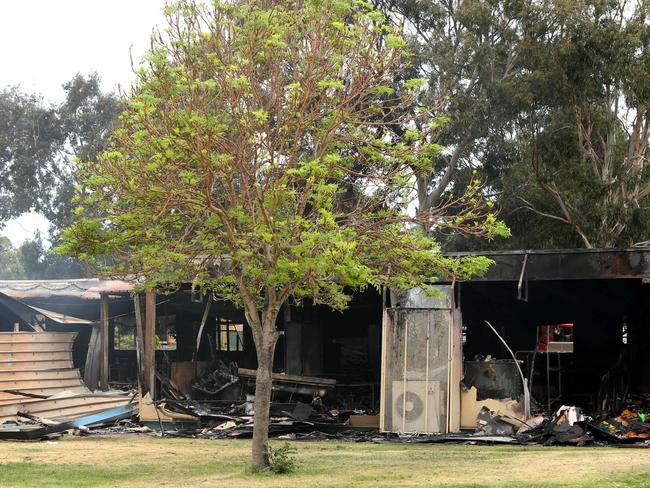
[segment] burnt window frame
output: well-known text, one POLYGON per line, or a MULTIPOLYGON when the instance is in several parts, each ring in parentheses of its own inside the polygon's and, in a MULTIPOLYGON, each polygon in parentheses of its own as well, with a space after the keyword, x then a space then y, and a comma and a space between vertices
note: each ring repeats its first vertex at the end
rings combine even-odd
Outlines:
POLYGON ((215 345, 218 352, 224 352, 237 353, 244 352, 245 348, 244 335, 244 327, 245 325, 243 321, 238 321, 217 317, 216 322, 216 334, 217 340, 215 345), (231 345, 231 334, 235 334, 235 343, 231 345), (222 333, 225 333, 225 347, 222 341, 222 333))

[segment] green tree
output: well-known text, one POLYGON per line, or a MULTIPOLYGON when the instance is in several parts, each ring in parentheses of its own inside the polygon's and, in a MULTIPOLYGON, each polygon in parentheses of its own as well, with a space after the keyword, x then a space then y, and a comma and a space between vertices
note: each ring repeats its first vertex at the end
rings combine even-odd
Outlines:
POLYGON ((27 240, 15 249, 7 237, 0 237, 0 279, 54 279, 77 278, 86 276, 85 266, 79 261, 69 257, 65 257, 53 252, 41 235, 38 231, 31 239, 27 240))
POLYGON ((41 211, 52 224, 51 240, 56 241, 58 229, 70 224, 75 206, 72 200, 75 189, 75 185, 79 183, 73 170, 72 160, 79 159, 86 161, 96 160, 98 154, 106 148, 108 138, 121 110, 121 102, 113 92, 101 92, 100 77, 96 72, 87 76, 79 74, 63 85, 66 96, 64 102, 56 107, 57 125, 64 139, 64 143, 58 149, 58 164, 54 167, 56 174, 48 204, 41 211))
POLYGON ((537 202, 534 195, 518 195, 526 208, 542 216, 564 224, 587 247, 629 245, 639 240, 646 240, 650 221, 650 180, 646 166, 650 125, 650 90, 647 83, 650 78, 650 11, 646 2, 610 1, 565 2, 554 0, 538 5, 529 12, 523 32, 526 45, 523 81, 532 86, 531 107, 523 114, 527 129, 520 133, 528 143, 525 151, 538 192, 537 202))
POLYGON ((40 212, 57 227, 67 223, 74 207, 70 202, 76 182, 70 161, 75 158, 86 160, 94 159, 105 147, 108 136, 121 108, 118 98, 113 93, 103 93, 100 88, 100 78, 96 73, 85 77, 78 74, 63 86, 66 96, 62 104, 48 104, 39 95, 23 93, 18 87, 9 87, 0 92, 0 225, 9 219, 30 211, 40 212))
MULTIPOLYGON (((420 206, 426 208, 458 194, 472 177, 485 181, 484 192, 502 211, 501 216, 512 230, 514 238, 494 244, 506 247, 582 247, 627 245, 648 240, 650 218, 648 204, 650 189, 646 166, 648 139, 648 96, 650 24, 647 1, 549 0, 534 2, 511 0, 451 1, 377 0, 388 16, 409 26, 410 40, 419 61, 412 76, 425 76, 430 82, 419 102, 449 119, 441 128, 439 142, 451 150, 439 156, 438 170, 421 180, 420 206)), ((447 248, 476 248, 484 242, 456 234, 443 239, 447 248)))
POLYGON ((56 109, 46 105, 40 97, 24 93, 17 87, 10 87, 0 92, 0 225, 7 220, 32 210, 39 210, 47 205, 57 162, 57 153, 63 141, 61 129, 57 122, 56 109))
MULTIPOLYGON (((440 125, 436 134, 438 142, 448 149, 435 155, 435 171, 418 173, 416 181, 418 209, 425 212, 450 205, 455 212, 453 202, 461 196, 472 179, 477 178, 488 185, 483 189, 485 194, 500 190, 498 178, 490 178, 499 168, 500 152, 508 150, 505 136, 522 105, 518 87, 515 82, 520 64, 518 57, 519 27, 518 18, 528 2, 505 0, 473 1, 453 0, 434 0, 427 2, 412 0, 374 0, 388 18, 398 25, 405 23, 410 47, 414 53, 410 76, 424 77, 428 84, 417 101, 416 109, 426 108, 446 122, 440 125)), ((434 226, 431 230, 441 235, 440 230, 434 226)))
MULTIPOLYGON (((405 41, 368 3, 354 0, 260 1, 230 2, 218 0, 205 7, 185 0, 167 8, 167 34, 157 36, 107 151, 94 163, 82 165, 84 180, 78 211, 81 219, 64 231, 61 252, 77 254, 111 275, 142 275, 148 288, 188 280, 242 307, 252 332, 257 356, 257 370, 252 462, 256 469, 266 469, 272 362, 277 338, 276 320, 283 304, 307 298, 340 310, 346 306, 354 289, 387 285, 403 289, 444 274, 464 277, 484 271, 490 262, 482 257, 458 260, 441 257, 435 241, 409 228, 432 214, 410 217, 405 210, 411 198, 412 167, 433 169, 431 155, 439 147, 429 142, 433 119, 430 113, 403 110, 418 94, 423 80, 405 80, 401 96, 395 95, 389 84, 404 71, 405 41), (400 125, 414 127, 399 140, 376 130, 378 113, 401 115, 400 125), (355 200, 345 199, 342 192, 352 180, 358 192, 355 200)), ((490 212, 467 217, 465 229, 490 235, 504 230, 490 212)), ((438 225, 459 226, 457 221, 435 213, 438 225)))
MULTIPOLYGON (((51 222, 48 240, 53 244, 57 243, 59 229, 70 223, 75 205, 72 201, 77 181, 71 162, 74 158, 93 159, 105 148, 107 138, 121 108, 120 102, 114 94, 101 92, 99 75, 93 74, 86 77, 78 74, 63 86, 67 97, 62 104, 47 104, 40 96, 24 93, 16 87, 9 87, 0 93, 0 226, 9 219, 30 211, 40 212, 51 222)), ((7 277, 28 279, 78 277, 86 275, 85 267, 78 261, 51 253, 43 237, 39 235, 25 242, 17 249, 7 248, 7 253, 20 262, 20 266, 7 268, 2 274, 7 277)))
POLYGON ((12 245, 9 239, 3 236, 0 236, 0 279, 19 279, 24 277, 24 270, 20 259, 12 245))

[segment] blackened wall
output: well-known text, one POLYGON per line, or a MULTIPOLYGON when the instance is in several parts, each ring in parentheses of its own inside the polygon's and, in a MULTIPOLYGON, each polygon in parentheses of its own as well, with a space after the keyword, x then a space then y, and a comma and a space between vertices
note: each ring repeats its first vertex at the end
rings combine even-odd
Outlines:
MULTIPOLYGON (((574 280, 530 282, 528 286, 528 302, 517 300, 517 282, 466 282, 459 285, 460 304, 467 339, 464 348, 465 359, 472 359, 477 355, 489 355, 502 359, 509 358, 509 354, 484 321, 488 320, 503 336, 514 351, 534 350, 536 342, 536 329, 538 325, 573 323, 575 336, 574 353, 561 355, 563 375, 563 393, 581 402, 594 401, 603 375, 612 369, 621 370, 628 376, 632 390, 643 391, 650 389, 650 369, 647 365, 647 352, 650 345, 650 285, 644 285, 640 279, 619 280, 574 280), (623 344, 623 324, 627 326, 627 344, 623 344)), ((538 369, 545 366, 544 362, 538 362, 538 369)))

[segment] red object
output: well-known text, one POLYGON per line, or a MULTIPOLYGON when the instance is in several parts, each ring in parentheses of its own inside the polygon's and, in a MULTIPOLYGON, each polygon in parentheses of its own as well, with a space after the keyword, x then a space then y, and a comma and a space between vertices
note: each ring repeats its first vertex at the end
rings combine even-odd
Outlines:
MULTIPOLYGON (((536 351, 545 352, 555 349, 553 345, 558 343, 567 344, 573 344, 574 338, 573 323, 565 323, 563 324, 537 326, 537 340, 536 351), (549 349, 549 343, 551 346, 549 349)), ((554 353, 558 351, 550 351, 554 353)))

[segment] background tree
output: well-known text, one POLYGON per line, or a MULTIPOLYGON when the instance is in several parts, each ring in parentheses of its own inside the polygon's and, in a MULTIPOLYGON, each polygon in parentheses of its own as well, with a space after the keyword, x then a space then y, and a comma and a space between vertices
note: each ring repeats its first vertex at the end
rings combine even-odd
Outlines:
POLYGON ((64 85, 65 101, 60 104, 48 104, 38 95, 23 93, 18 87, 9 87, 0 93, 0 226, 10 219, 32 211, 40 213, 48 219, 51 225, 48 236, 36 235, 16 249, 6 248, 3 254, 20 263, 0 271, 0 276, 16 279, 35 279, 78 277, 86 276, 86 266, 72 258, 64 258, 50 251, 50 244, 56 245, 60 228, 70 223, 75 205, 72 201, 77 181, 71 162, 74 158, 93 159, 105 148, 107 138, 121 108, 118 98, 112 93, 102 93, 99 76, 95 73, 85 77, 78 74, 64 85))
POLYGON ((526 18, 523 34, 526 48, 523 81, 536 84, 531 106, 523 115, 527 130, 521 134, 529 142, 526 153, 533 179, 544 198, 535 202, 523 195, 518 195, 526 208, 540 215, 563 223, 579 240, 583 247, 608 247, 632 244, 648 238, 650 181, 646 165, 650 124, 649 104, 650 54, 648 47, 650 39, 650 17, 647 2, 614 1, 548 2, 530 10, 526 18))
POLYGON ((63 141, 62 132, 58 122, 55 108, 46 106, 40 97, 23 93, 16 87, 10 87, 0 92, 0 223, 29 211, 44 208, 48 203, 57 163, 57 155, 63 141))
POLYGON ((9 239, 3 236, 0 236, 0 279, 20 279, 25 275, 21 260, 19 258, 9 239))
MULTIPOLYGON (((307 299, 338 309, 346 307, 353 289, 389 285, 404 289, 441 274, 464 276, 484 271, 489 263, 484 257, 459 260, 441 257, 435 241, 410 228, 424 220, 478 234, 494 235, 505 230, 485 206, 464 216, 462 222, 442 214, 422 212, 416 219, 404 211, 412 198, 413 169, 434 171, 432 155, 440 150, 429 138, 435 128, 430 111, 405 110, 417 96, 423 80, 404 80, 398 96, 388 84, 402 76, 405 42, 368 3, 350 0, 336 1, 265 2, 251 1, 237 3, 214 1, 207 7, 184 1, 167 8, 168 30, 157 37, 108 149, 96 162, 83 165, 84 183, 80 197, 79 220, 64 232, 63 252, 78 254, 112 275, 138 274, 150 288, 189 280, 243 308, 258 354, 252 460, 256 469, 266 469, 272 361, 278 335, 275 322, 282 305, 307 299), (377 130, 379 113, 409 129, 400 139, 377 130), (344 198, 352 184, 357 197, 344 198)), ((470 187, 467 204, 471 206, 476 192, 470 187)))
POLYGON ((0 237, 0 279, 6 280, 29 279, 54 279, 77 278, 86 276, 84 264, 70 257, 62 256, 52 251, 50 243, 45 240, 40 233, 36 233, 31 239, 26 240, 17 247, 13 247, 9 239, 4 236, 0 237))
POLYGON ((526 2, 493 0, 489 1, 435 0, 428 2, 409 0, 375 0, 388 18, 398 25, 405 24, 410 47, 414 53, 410 76, 421 76, 427 80, 427 85, 415 105, 431 110, 442 122, 436 134, 437 142, 447 149, 435 156, 436 171, 417 175, 418 210, 427 212, 457 198, 477 175, 480 180, 488 183, 487 194, 496 189, 491 186, 496 182, 489 177, 499 165, 498 159, 501 152, 507 150, 505 134, 509 129, 520 102, 514 82, 519 67, 517 46, 519 33, 517 18, 526 2))
MULTIPOLYGON (((648 239, 647 177, 645 165, 648 136, 647 96, 649 23, 647 2, 624 0, 541 1, 493 0, 476 1, 448 0, 421 2, 410 0, 376 0, 394 22, 405 22, 418 61, 411 76, 424 76, 429 80, 428 89, 418 101, 449 120, 441 128, 439 142, 450 149, 439 158, 437 171, 421 182, 421 209, 448 198, 477 176, 484 184, 485 197, 493 201, 513 233, 513 238, 494 242, 493 247, 534 248, 624 246, 648 239)), ((482 241, 457 234, 447 236, 438 234, 447 249, 474 249, 485 246, 482 241)))
POLYGON ((79 74, 63 85, 66 96, 65 101, 56 107, 57 125, 64 138, 64 143, 59 149, 60 164, 55 166, 56 176, 51 197, 47 205, 42 211, 52 224, 51 237, 56 239, 58 230, 70 224, 75 205, 72 200, 76 184, 80 183, 77 179, 71 163, 74 159, 89 161, 95 160, 100 152, 106 148, 107 141, 121 111, 121 102, 113 92, 105 93, 101 91, 100 78, 96 72, 86 77, 79 74))

